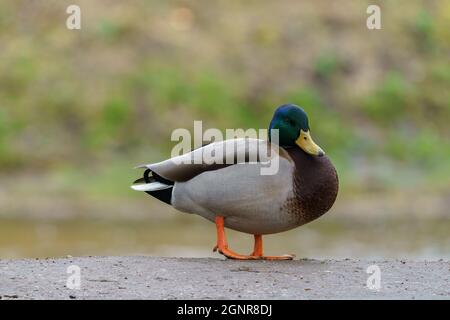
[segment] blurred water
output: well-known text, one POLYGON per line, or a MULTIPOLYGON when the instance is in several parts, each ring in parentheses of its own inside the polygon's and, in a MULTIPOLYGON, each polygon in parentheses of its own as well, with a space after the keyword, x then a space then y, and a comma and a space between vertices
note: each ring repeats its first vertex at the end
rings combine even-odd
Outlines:
MULTIPOLYGON (((143 255, 205 257, 220 257, 211 251, 216 242, 215 225, 201 217, 178 212, 169 206, 145 195, 126 189, 122 195, 102 195, 84 190, 68 190, 49 180, 26 178, 23 183, 16 176, 14 180, 3 179, 0 188, 0 258, 40 257, 106 255, 143 255)), ((319 219, 299 228, 279 234, 264 236, 264 244, 267 254, 295 253, 299 258, 397 258, 433 259, 450 258, 450 196, 446 193, 415 192, 384 193, 340 194, 332 209, 319 219)), ((249 253, 253 247, 253 236, 229 230, 227 232, 231 248, 241 253, 249 253)))
MULTIPOLYGON (((213 224, 196 216, 179 214, 163 220, 158 219, 154 220, 150 219, 136 221, 124 220, 104 220, 70 219, 50 222, 28 219, 0 219, 0 258, 39 257, 105 255, 142 255, 208 257, 217 255, 211 251, 215 243, 215 228, 213 224)), ((446 218, 420 219, 384 219, 367 223, 363 220, 325 216, 317 221, 288 232, 264 237, 266 252, 272 254, 295 253, 297 257, 320 258, 401 258, 431 259, 450 258, 450 219, 446 218)), ((228 230, 230 247, 239 252, 248 253, 252 247, 252 236, 228 230)))

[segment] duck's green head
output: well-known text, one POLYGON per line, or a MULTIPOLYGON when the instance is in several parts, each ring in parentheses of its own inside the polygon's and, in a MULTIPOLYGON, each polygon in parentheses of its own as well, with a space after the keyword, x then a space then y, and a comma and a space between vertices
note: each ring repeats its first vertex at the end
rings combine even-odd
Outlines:
POLYGON ((310 135, 310 131, 308 117, 305 111, 301 108, 293 104, 286 104, 277 108, 271 121, 269 127, 269 142, 271 138, 271 129, 279 129, 279 145, 283 147, 291 147, 298 146, 307 153, 316 156, 324 156, 324 151, 316 144, 315 144, 310 135))

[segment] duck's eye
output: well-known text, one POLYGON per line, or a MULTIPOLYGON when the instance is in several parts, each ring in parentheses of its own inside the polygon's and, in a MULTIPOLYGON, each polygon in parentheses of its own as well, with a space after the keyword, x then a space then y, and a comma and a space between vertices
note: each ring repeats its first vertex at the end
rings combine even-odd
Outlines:
POLYGON ((295 124, 295 123, 292 119, 288 118, 285 118, 285 120, 289 125, 294 126, 295 124))
POLYGON ((307 137, 305 135, 304 140, 307 140, 307 137))

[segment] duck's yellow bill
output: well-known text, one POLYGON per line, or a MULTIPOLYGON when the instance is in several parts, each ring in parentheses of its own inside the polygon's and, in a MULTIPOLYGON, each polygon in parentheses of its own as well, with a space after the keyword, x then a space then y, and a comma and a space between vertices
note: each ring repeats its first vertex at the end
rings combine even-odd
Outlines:
POLYGON ((314 142, 311 137, 309 131, 304 132, 306 131, 300 130, 300 135, 296 141, 296 144, 307 153, 313 155, 318 156, 322 156, 325 154, 323 150, 315 143, 314 142))

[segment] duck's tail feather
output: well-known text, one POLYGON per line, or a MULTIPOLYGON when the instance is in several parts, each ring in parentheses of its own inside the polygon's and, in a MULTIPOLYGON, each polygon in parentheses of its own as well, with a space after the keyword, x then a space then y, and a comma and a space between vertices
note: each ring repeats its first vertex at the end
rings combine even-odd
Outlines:
POLYGON ((133 190, 146 192, 148 194, 168 204, 171 204, 173 186, 174 182, 163 178, 158 175, 154 172, 149 169, 147 169, 144 173, 143 177, 135 181, 131 187, 133 190), (152 174, 150 177, 150 173, 152 174))
POLYGON ((162 190, 167 189, 173 187, 171 185, 167 185, 156 181, 151 183, 145 183, 145 182, 142 177, 141 179, 136 180, 134 184, 130 187, 134 190, 137 191, 141 191, 148 192, 162 190))

